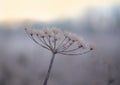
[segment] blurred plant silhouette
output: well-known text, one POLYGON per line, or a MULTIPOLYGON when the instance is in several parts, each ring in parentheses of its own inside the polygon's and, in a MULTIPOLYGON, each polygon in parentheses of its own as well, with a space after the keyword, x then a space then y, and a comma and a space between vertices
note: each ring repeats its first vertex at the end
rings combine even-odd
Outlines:
POLYGON ((93 47, 92 46, 85 43, 84 40, 75 34, 68 32, 62 33, 59 29, 55 28, 47 29, 40 30, 36 29, 28 29, 31 27, 26 27, 25 30, 29 37, 36 43, 42 47, 52 52, 52 56, 49 66, 46 77, 45 78, 43 85, 47 85, 48 80, 51 72, 51 70, 55 56, 56 54, 69 55, 73 56, 76 55, 80 55, 85 54, 91 51, 92 49, 93 51, 93 47))

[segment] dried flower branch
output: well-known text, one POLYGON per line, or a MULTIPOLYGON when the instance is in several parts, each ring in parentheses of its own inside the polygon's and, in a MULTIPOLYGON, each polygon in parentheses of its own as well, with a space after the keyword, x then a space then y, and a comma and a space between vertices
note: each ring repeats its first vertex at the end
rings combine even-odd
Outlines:
POLYGON ((91 51, 92 49, 93 51, 93 47, 85 43, 84 43, 83 39, 78 37, 76 34, 70 33, 69 32, 63 33, 58 29, 55 28, 51 29, 35 30, 30 29, 26 28, 25 29, 26 32, 33 41, 42 47, 52 52, 53 56, 52 56, 48 71, 44 81, 43 85, 47 85, 47 81, 48 81, 52 66, 55 56, 55 54, 70 55, 80 55, 85 54, 91 51))

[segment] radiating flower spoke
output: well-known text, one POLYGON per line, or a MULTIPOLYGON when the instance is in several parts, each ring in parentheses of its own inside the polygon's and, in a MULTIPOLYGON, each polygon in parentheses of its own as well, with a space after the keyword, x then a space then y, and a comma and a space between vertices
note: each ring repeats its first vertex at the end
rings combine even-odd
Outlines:
POLYGON ((72 55, 70 56, 75 55, 82 55, 90 52, 92 50, 89 50, 84 52, 78 53, 71 53, 59 52, 60 54, 67 55, 72 55))
POLYGON ((58 50, 67 38, 65 37, 60 43, 57 47, 58 50))
POLYGON ((45 39, 46 38, 42 38, 46 46, 49 47, 53 52, 52 46, 51 48, 49 44, 48 46, 48 44, 45 39))
POLYGON ((53 46, 51 41, 51 37, 49 35, 47 38, 50 46, 53 50, 53 46))
POLYGON ((74 48, 74 49, 63 51, 59 51, 62 52, 73 52, 79 50, 81 48, 74 48))
POLYGON ((45 45, 45 42, 43 41, 39 35, 37 35, 37 37, 41 43, 45 45))

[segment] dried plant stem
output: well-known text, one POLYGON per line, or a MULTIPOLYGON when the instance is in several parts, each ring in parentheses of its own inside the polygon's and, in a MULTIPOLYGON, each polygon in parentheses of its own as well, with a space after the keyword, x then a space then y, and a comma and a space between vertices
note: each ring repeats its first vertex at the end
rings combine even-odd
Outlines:
POLYGON ((43 85, 47 85, 48 80, 50 75, 52 66, 54 61, 55 55, 57 53, 53 53, 49 66, 45 79, 43 85))
MULTIPOLYGON (((33 41, 44 48, 52 52, 52 56, 49 66, 47 73, 44 80, 43 85, 47 85, 47 81, 48 82, 51 71, 55 56, 55 54, 70 55, 68 56, 80 55, 85 54, 91 51, 92 49, 93 51, 93 47, 89 46, 83 42, 81 38, 80 38, 74 34, 68 33, 64 33, 64 37, 63 40, 59 37, 61 36, 60 34, 61 32, 57 29, 53 29, 49 30, 51 29, 48 30, 48 29, 36 31, 34 30, 30 30, 26 28, 25 29, 26 32, 33 41), (84 51, 80 52, 82 51, 80 50, 86 50, 84 51), (75 48, 70 47, 72 46, 75 48), (73 45, 74 44, 76 45, 73 45)), ((110 82, 111 84, 111 81, 110 82)))

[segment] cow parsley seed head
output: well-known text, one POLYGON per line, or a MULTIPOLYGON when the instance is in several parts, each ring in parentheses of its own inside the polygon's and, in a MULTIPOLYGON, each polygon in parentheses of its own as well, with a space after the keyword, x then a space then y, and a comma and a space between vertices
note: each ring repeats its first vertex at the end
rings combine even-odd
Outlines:
POLYGON ((90 46, 84 42, 84 40, 80 37, 75 34, 68 32, 63 33, 58 29, 57 28, 51 29, 47 29, 49 28, 40 30, 31 29, 27 29, 25 28, 26 33, 30 36, 31 39, 39 45, 48 50, 54 53, 57 53, 65 55, 81 55, 82 53, 81 54, 79 50, 81 49, 86 51, 84 52, 86 53, 90 51, 93 50, 92 46, 90 46), (62 35, 64 36, 61 36, 62 35), (36 39, 37 38, 39 39, 36 39))
POLYGON ((42 47, 52 52, 53 55, 52 56, 48 70, 47 74, 43 83, 43 85, 47 85, 47 81, 48 81, 52 66, 55 56, 55 54, 70 55, 80 55, 85 54, 91 51, 92 49, 93 51, 93 47, 92 46, 85 43, 82 38, 81 38, 75 34, 68 32, 63 33, 58 29, 57 28, 51 29, 35 30, 34 28, 34 30, 26 28, 25 29, 26 32, 33 41, 42 47), (85 51, 80 51, 83 50, 85 51))

